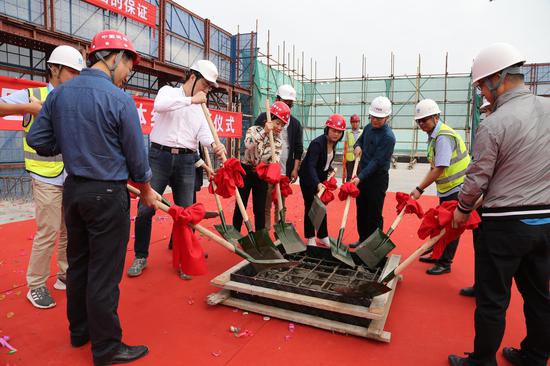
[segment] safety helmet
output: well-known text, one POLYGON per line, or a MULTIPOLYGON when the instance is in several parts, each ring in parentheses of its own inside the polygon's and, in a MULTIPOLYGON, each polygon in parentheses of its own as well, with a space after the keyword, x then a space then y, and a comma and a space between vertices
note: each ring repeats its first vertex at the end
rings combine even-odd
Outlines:
POLYGON ((434 100, 430 99, 425 99, 423 100, 422 100, 416 105, 414 118, 415 120, 419 120, 429 116, 436 115, 440 114, 441 112, 437 104, 434 100))
MULTIPOLYGON (((481 51, 475 58, 472 65, 472 85, 476 86, 480 80, 512 66, 525 63, 525 59, 516 48, 506 43, 494 43, 481 51)), ((509 74, 516 74, 520 73, 519 70, 510 70, 509 74)))
POLYGON ((287 100, 296 101, 296 92, 294 88, 290 85, 288 84, 284 84, 279 87, 277 92, 277 96, 278 96, 283 100, 287 100))
POLYGON ((270 111, 271 115, 275 116, 286 124, 288 124, 288 123, 290 119, 290 109, 287 104, 281 101, 277 101, 270 107, 270 111))
POLYGON ((209 82, 213 87, 217 88, 218 86, 217 79, 219 74, 217 68, 214 63, 208 60, 197 60, 190 68, 190 69, 197 72, 201 74, 203 78, 209 82))
POLYGON ((353 114, 350 118, 350 122, 360 122, 360 119, 358 115, 357 114, 353 114))
POLYGON ((340 114, 332 114, 327 120, 325 124, 325 126, 339 131, 345 131, 346 127, 346 122, 344 116, 340 114))
POLYGON ((372 102, 369 107, 369 114, 375 117, 382 118, 386 117, 390 115, 392 111, 392 107, 391 102, 387 97, 381 96, 377 96, 372 102))
POLYGON ((55 64, 65 66, 73 69, 80 72, 84 66, 83 58, 80 52, 76 49, 70 46, 66 45, 60 45, 53 50, 47 62, 49 64, 55 64))
POLYGON ((123 50, 129 52, 133 55, 133 64, 136 65, 139 63, 140 57, 133 45, 130 39, 124 34, 115 30, 103 30, 95 35, 92 40, 90 48, 90 52, 88 58, 92 57, 96 52, 104 50, 123 50))

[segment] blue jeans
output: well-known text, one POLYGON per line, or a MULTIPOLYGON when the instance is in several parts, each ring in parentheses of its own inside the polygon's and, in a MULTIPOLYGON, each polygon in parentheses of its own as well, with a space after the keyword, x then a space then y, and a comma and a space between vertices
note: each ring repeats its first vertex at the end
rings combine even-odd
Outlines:
MULTIPOLYGON (((162 195, 169 184, 172 188, 174 203, 179 206, 187 207, 193 204, 193 198, 195 183, 195 163, 197 159, 197 154, 184 154, 172 155, 170 152, 151 147, 149 153, 149 162, 152 172, 152 178, 150 183, 153 189, 162 195)), ((140 201, 138 208, 138 214, 135 221, 135 241, 134 248, 136 258, 147 258, 149 253, 149 247, 151 235, 152 218, 155 214, 155 210, 142 205, 140 201)))

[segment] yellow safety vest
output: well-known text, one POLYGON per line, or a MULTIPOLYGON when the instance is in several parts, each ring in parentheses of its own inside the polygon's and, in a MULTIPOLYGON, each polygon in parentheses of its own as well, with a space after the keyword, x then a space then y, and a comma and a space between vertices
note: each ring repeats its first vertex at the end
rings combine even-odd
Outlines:
MULTIPOLYGON (((346 161, 354 161, 355 159, 354 150, 354 146, 356 142, 356 140, 354 136, 353 131, 349 131, 346 133, 347 137, 347 144, 346 161)), ((358 136, 360 136, 362 132, 360 128, 358 136)))
MULTIPOLYGON (((64 166, 61 154, 55 156, 47 157, 38 155, 37 152, 28 145, 26 139, 27 134, 31 127, 35 119, 32 114, 25 114, 23 120, 24 137, 23 140, 25 167, 27 171, 31 172, 43 177, 52 178, 59 176, 63 172, 64 166)), ((28 89, 29 93, 29 101, 31 96, 32 96, 41 101, 45 101, 49 92, 47 86, 45 87, 28 89)))
POLYGON ((435 148, 435 140, 440 136, 444 135, 453 138, 455 142, 455 147, 452 153, 450 164, 436 180, 437 191, 441 194, 447 192, 453 188, 458 186, 464 182, 466 171, 471 160, 464 142, 462 138, 451 128, 445 124, 443 122, 436 136, 430 140, 428 148, 428 160, 433 168, 435 159, 434 157, 436 153, 435 148))

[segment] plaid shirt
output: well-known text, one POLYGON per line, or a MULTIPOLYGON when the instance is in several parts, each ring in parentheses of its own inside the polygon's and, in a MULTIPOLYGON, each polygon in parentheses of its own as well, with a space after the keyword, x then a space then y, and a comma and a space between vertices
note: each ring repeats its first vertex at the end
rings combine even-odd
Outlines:
MULTIPOLYGON (((242 160, 242 163, 247 165, 256 166, 261 162, 268 163, 272 163, 271 152, 271 145, 269 140, 269 136, 261 126, 252 126, 247 131, 245 139, 245 149, 244 156, 242 160)), ((274 134, 275 150, 276 159, 279 160, 280 158, 282 143, 280 136, 274 134)))

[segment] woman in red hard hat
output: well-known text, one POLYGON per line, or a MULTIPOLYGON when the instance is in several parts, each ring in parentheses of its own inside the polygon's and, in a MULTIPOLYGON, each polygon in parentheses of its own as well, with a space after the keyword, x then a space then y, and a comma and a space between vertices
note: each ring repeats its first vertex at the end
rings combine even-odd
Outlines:
MULTIPOLYGON (((265 126, 252 126, 247 131, 245 139, 245 152, 241 162, 246 174, 244 178, 244 187, 239 189, 245 208, 251 191, 252 191, 253 208, 255 225, 255 231, 265 228, 266 220, 265 206, 268 187, 267 182, 260 179, 256 171, 256 166, 260 163, 272 163, 271 149, 275 149, 275 153, 277 160, 280 156, 282 145, 280 134, 283 128, 290 121, 290 109, 283 101, 277 101, 270 107, 271 123, 266 122, 265 126), (271 146, 269 138, 269 131, 273 131, 275 145, 271 146)), ((233 217, 233 226, 240 232, 243 219, 240 211, 236 204, 233 217)))
MULTIPOLYGON (((307 245, 316 246, 315 229, 308 215, 314 199, 314 197, 323 186, 323 182, 327 180, 329 172, 333 170, 331 165, 334 159, 337 143, 342 140, 346 126, 345 118, 339 114, 333 114, 328 119, 325 124, 324 134, 312 140, 307 150, 306 156, 303 160, 299 171, 300 185, 305 205, 304 220, 304 234, 307 240, 307 245)), ((317 236, 322 245, 328 247, 330 244, 328 236, 326 216, 317 232, 317 236)))
POLYGON ((88 57, 88 68, 82 70, 81 74, 57 87, 50 93, 27 136, 28 143, 41 155, 49 156, 61 153, 68 175, 64 184, 63 201, 68 237, 67 254, 69 266, 67 273, 67 312, 72 347, 82 347, 90 341, 95 366, 130 362, 144 356, 149 350, 144 346, 128 346, 122 343, 122 331, 117 312, 119 297, 119 283, 122 277, 130 227, 129 209, 130 205, 126 182, 130 177, 140 190, 142 203, 153 208, 157 197, 150 185, 151 173, 144 144, 138 113, 133 99, 119 88, 127 81, 132 68, 139 62, 139 57, 129 38, 116 30, 100 31, 93 39, 88 57))

